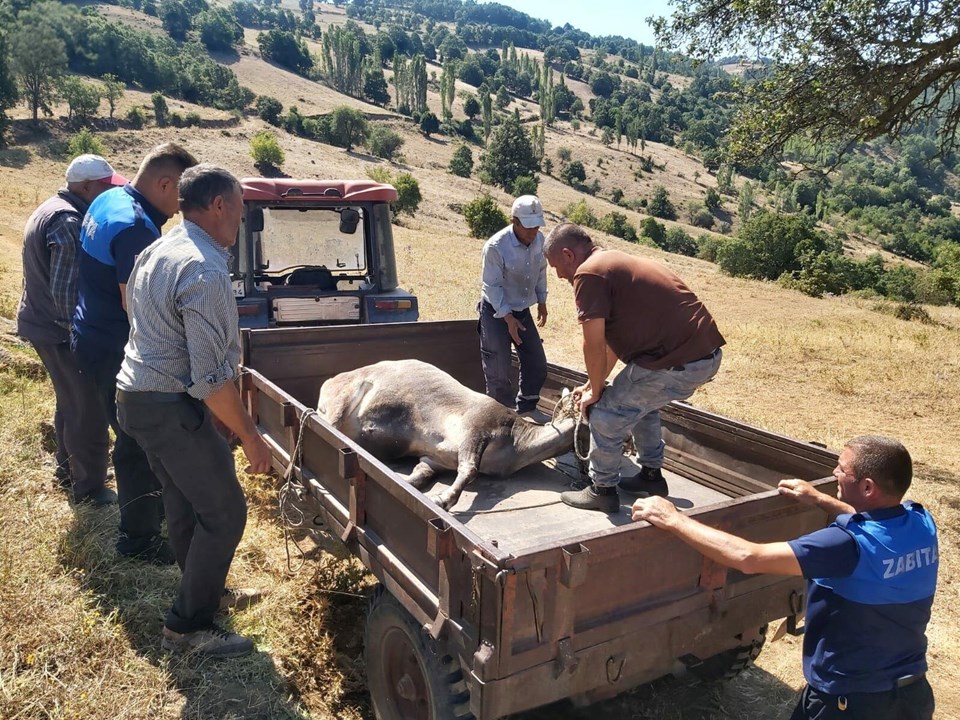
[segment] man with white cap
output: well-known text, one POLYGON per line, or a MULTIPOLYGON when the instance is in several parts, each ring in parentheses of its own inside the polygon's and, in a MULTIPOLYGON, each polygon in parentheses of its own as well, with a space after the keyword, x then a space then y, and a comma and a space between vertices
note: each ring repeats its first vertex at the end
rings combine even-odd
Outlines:
POLYGON ((80 230, 83 217, 90 203, 103 192, 126 182, 101 156, 86 154, 75 157, 66 170, 66 185, 37 208, 25 225, 23 255, 24 287, 17 315, 17 333, 32 343, 50 376, 56 396, 55 428, 57 441, 57 479, 66 489, 72 485, 75 500, 102 506, 116 502, 116 493, 105 487, 107 438, 106 431, 95 436, 85 430, 84 410, 96 398, 94 386, 81 376, 70 348, 70 328, 77 297, 77 280, 80 230))
POLYGON ((523 413, 535 412, 547 373, 544 349, 537 328, 545 326, 547 318, 546 261, 543 254, 544 237, 540 229, 544 226, 543 205, 535 195, 522 195, 513 202, 511 224, 494 235, 485 243, 482 254, 482 286, 478 327, 482 362, 487 394, 502 404, 523 413), (509 374, 511 366, 511 344, 516 350, 520 364, 519 390, 514 401, 509 374), (529 308, 537 304, 537 319, 535 325, 529 308))

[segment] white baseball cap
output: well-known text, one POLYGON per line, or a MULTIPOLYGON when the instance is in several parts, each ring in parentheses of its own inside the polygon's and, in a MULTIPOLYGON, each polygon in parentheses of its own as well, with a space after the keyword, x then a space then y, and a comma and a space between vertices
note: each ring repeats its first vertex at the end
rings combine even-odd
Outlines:
POLYGON ((116 173, 110 164, 103 158, 97 155, 89 154, 83 154, 73 159, 67 168, 65 175, 67 183, 73 183, 97 180, 102 180, 114 185, 124 185, 128 182, 124 177, 116 173))
POLYGON ((533 195, 524 195, 517 198, 513 203, 511 212, 512 216, 517 218, 523 227, 530 229, 545 226, 542 204, 539 199, 533 195))

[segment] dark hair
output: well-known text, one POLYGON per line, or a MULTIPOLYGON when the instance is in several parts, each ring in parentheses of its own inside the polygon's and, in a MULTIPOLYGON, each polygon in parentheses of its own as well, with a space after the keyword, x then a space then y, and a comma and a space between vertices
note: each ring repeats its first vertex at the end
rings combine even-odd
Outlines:
POLYGON ((169 142, 157 146, 150 151, 142 162, 138 171, 138 175, 149 173, 168 172, 179 175, 187 169, 197 165, 198 161, 191 153, 176 143, 169 142))
POLYGON ((853 450, 854 456, 850 468, 857 479, 871 478, 883 492, 899 497, 903 496, 910 487, 912 479, 912 459, 904 445, 897 440, 888 437, 871 435, 862 435, 849 440, 844 446, 853 450))
POLYGON ((182 174, 179 183, 179 200, 181 212, 185 213, 208 208, 216 197, 225 196, 236 191, 240 191, 240 183, 229 171, 211 164, 200 164, 187 169, 182 174))
POLYGON ((567 222, 556 226, 548 235, 544 242, 543 252, 545 256, 551 256, 561 249, 581 247, 594 247, 594 242, 582 227, 576 224, 567 222))

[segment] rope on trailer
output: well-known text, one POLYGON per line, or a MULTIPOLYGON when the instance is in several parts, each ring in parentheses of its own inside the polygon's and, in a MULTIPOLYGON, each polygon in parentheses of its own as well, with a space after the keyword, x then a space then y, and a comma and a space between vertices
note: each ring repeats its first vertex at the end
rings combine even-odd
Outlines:
MULTIPOLYGON (((574 432, 574 439, 573 448, 575 456, 580 463, 586 463, 588 459, 589 446, 585 451, 580 446, 581 429, 583 422, 582 414, 577 409, 573 401, 573 394, 572 392, 558 399, 555 405, 552 413, 551 424, 556 426, 558 420, 575 417, 576 420, 574 432)), ((583 473, 584 468, 581 465, 580 472, 583 473)))
POLYGON ((481 515, 492 514, 539 508, 561 503, 561 500, 553 500, 527 505, 502 508, 497 508, 485 510, 474 510, 452 511, 450 512, 455 515, 481 515))
POLYGON ((283 529, 287 569, 290 574, 296 574, 304 565, 306 561, 306 553, 293 535, 293 530, 304 526, 305 517, 301 509, 294 504, 293 500, 298 494, 293 481, 294 469, 302 460, 302 446, 304 433, 309 417, 319 415, 315 409, 309 408, 299 417, 300 424, 296 443, 283 477, 284 481, 278 492, 278 507, 283 529), (295 567, 290 547, 291 543, 295 547, 298 555, 298 561, 295 567))

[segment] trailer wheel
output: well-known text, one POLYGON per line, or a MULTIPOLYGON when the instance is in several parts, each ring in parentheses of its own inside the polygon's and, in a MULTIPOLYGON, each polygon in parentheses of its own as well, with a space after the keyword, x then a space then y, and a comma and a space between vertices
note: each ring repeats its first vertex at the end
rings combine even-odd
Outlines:
POLYGON ((368 684, 373 710, 377 720, 472 720, 474 716, 469 711, 470 695, 459 661, 431 638, 416 621, 382 585, 378 585, 370 602, 365 631, 365 654, 368 684))
POLYGON ((746 669, 751 667, 760 654, 766 640, 767 625, 763 625, 753 634, 747 633, 737 636, 744 644, 710 657, 698 664, 690 666, 689 671, 703 682, 713 682, 733 679, 746 669))

